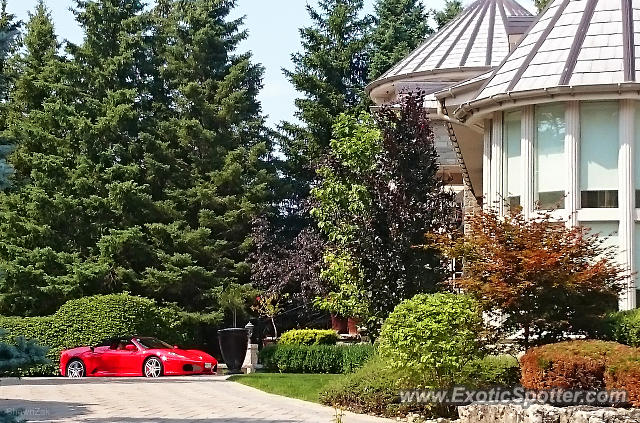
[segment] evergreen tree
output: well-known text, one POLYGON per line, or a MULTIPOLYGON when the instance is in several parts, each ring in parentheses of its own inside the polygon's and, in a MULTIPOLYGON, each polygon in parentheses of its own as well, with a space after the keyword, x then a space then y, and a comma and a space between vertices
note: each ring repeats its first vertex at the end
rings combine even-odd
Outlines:
MULTIPOLYGON (((7 0, 2 0, 0 7, 0 114, 0 128, 6 128, 6 115, 5 104, 8 100, 9 93, 12 82, 15 75, 8 69, 9 62, 17 49, 19 33, 21 22, 15 20, 15 16, 7 12, 7 0)), ((6 139, 0 139, 0 190, 3 190, 10 186, 10 178, 13 172, 12 168, 7 161, 7 157, 15 147, 6 141, 6 139)))
POLYGON ((15 170, 12 189, 0 195, 0 264, 2 272, 0 284, 0 309, 5 313, 35 314, 40 310, 51 311, 57 297, 65 296, 73 283, 68 280, 71 267, 80 266, 80 259, 71 252, 70 243, 82 240, 81 233, 72 233, 75 221, 69 212, 76 206, 74 199, 67 197, 74 176, 70 171, 73 159, 67 134, 69 125, 74 120, 73 105, 75 97, 69 94, 71 84, 64 82, 62 61, 57 55, 58 44, 50 17, 41 2, 27 24, 24 39, 24 53, 10 61, 11 71, 15 78, 9 102, 5 104, 6 127, 2 137, 17 147, 10 157, 10 164, 15 170))
POLYGON ((307 4, 307 9, 312 21, 312 25, 300 29, 303 52, 291 55, 296 68, 283 71, 297 91, 304 95, 296 100, 296 116, 303 124, 283 123, 284 136, 282 150, 287 159, 287 173, 292 179, 293 185, 297 192, 306 192, 309 182, 315 177, 312 167, 319 157, 326 153, 331 137, 331 127, 339 114, 345 112, 357 112, 369 105, 363 90, 368 80, 368 67, 369 61, 367 55, 371 17, 362 17, 363 0, 320 0, 317 9, 307 4))
POLYGON ((372 36, 372 50, 369 74, 370 80, 375 80, 417 47, 419 43, 423 41, 426 35, 432 32, 428 24, 425 9, 421 1, 417 0, 378 0, 375 7, 375 26, 372 36))
POLYGON ((435 20, 436 20, 438 29, 440 29, 445 26, 448 22, 452 20, 460 14, 463 10, 463 8, 461 0, 445 0, 445 6, 441 11, 432 10, 433 15, 435 20))
POLYGON ((235 55, 234 51, 247 34, 241 30, 242 19, 226 20, 236 1, 195 0, 191 2, 161 2, 156 12, 168 37, 173 41, 162 53, 163 60, 161 77, 165 92, 154 96, 171 98, 157 121, 157 135, 169 150, 174 170, 170 174, 158 166, 158 174, 153 176, 171 204, 175 204, 182 217, 153 225, 154 244, 163 246, 168 267, 151 272, 145 284, 154 290, 149 295, 181 299, 186 304, 200 302, 198 308, 206 308, 208 303, 215 304, 221 287, 228 287, 232 284, 250 282, 250 267, 246 261, 251 247, 251 223, 254 217, 263 211, 275 182, 275 172, 271 166, 271 147, 257 95, 262 86, 263 68, 252 63, 250 54, 235 55))
POLYGON ((15 85, 25 89, 24 99, 45 98, 31 107, 27 121, 14 120, 11 131, 19 147, 10 162, 16 167, 17 188, 0 198, 0 267, 4 272, 0 285, 0 313, 25 314, 48 314, 67 299, 91 294, 126 291, 178 304, 189 311, 200 313, 218 312, 217 296, 224 285, 249 281, 250 222, 267 200, 273 173, 268 166, 270 146, 265 142, 264 122, 256 96, 261 86, 262 68, 251 63, 249 54, 236 56, 233 51, 244 36, 241 20, 227 20, 235 1, 197 0, 190 1, 164 0, 147 12, 139 0, 76 1, 75 15, 86 35, 82 44, 68 46, 69 61, 64 61, 54 54, 56 43, 34 20, 27 35, 38 41, 33 44, 49 48, 41 65, 29 49, 21 61, 24 78, 35 73, 36 66, 54 69, 39 74, 45 79, 38 84, 44 95, 30 89, 26 80, 15 85))
POLYGON ((21 22, 17 21, 15 15, 7 12, 7 0, 3 0, 0 4, 0 96, 3 101, 7 101, 12 80, 11 75, 7 68, 8 62, 17 49, 19 33, 21 22))

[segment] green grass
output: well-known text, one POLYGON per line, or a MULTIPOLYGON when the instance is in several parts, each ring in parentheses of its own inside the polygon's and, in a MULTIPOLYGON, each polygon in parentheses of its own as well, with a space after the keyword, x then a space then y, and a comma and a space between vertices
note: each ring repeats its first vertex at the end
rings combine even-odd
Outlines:
POLYGON ((327 385, 339 379, 344 377, 344 375, 336 374, 291 374, 269 373, 256 373, 247 375, 232 375, 229 380, 243 384, 270 393, 312 402, 319 402, 319 394, 324 391, 327 385))

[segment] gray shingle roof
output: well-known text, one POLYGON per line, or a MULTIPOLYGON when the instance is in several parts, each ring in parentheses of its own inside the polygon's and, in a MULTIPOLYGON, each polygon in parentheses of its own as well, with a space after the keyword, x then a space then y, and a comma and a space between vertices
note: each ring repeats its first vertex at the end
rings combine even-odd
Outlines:
POLYGON ((421 45, 398 64, 393 67, 371 85, 378 85, 388 79, 398 79, 418 73, 447 69, 455 69, 463 67, 495 67, 509 54, 509 33, 523 33, 523 25, 525 29, 531 22, 533 18, 529 12, 514 0, 477 0, 471 4, 456 18, 430 37, 421 45))
POLYGON ((636 81, 636 70, 640 65, 640 34, 640 2, 629 0, 555 0, 531 28, 520 44, 496 70, 478 96, 478 100, 501 94, 564 86, 580 86, 613 84, 636 81))

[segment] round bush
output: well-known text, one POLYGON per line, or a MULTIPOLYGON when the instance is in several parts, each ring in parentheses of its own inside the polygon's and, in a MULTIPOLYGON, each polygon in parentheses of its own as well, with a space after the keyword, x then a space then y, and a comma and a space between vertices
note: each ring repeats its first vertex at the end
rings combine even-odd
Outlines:
POLYGON ((605 375, 609 364, 612 358, 627 356, 632 352, 632 348, 613 342, 589 340, 578 340, 545 345, 529 349, 520 360, 522 377, 521 382, 524 387, 530 389, 550 389, 554 388, 569 389, 602 389, 606 386, 605 375))
POLYGON ((478 337, 482 328, 482 320, 477 303, 468 296, 444 293, 437 294, 420 294, 399 304, 385 321, 381 332, 379 349, 382 356, 396 368, 423 376, 423 383, 425 387, 443 388, 451 385, 459 375, 464 365, 479 355, 478 337))
POLYGON ((335 345, 339 338, 337 332, 333 330, 305 329, 293 329, 295 330, 290 330, 282 334, 278 342, 283 345, 335 345))

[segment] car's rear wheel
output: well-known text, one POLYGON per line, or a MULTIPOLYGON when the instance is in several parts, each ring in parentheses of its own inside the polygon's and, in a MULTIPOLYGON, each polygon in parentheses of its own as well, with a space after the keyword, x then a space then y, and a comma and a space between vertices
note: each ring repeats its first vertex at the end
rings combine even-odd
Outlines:
POLYGON ((158 357, 153 356, 146 359, 143 366, 143 372, 145 377, 152 378, 156 378, 161 376, 163 372, 163 367, 161 362, 158 357))
POLYGON ((73 359, 67 364, 66 374, 68 378, 81 378, 85 376, 86 372, 85 366, 83 362, 79 359, 73 359))

